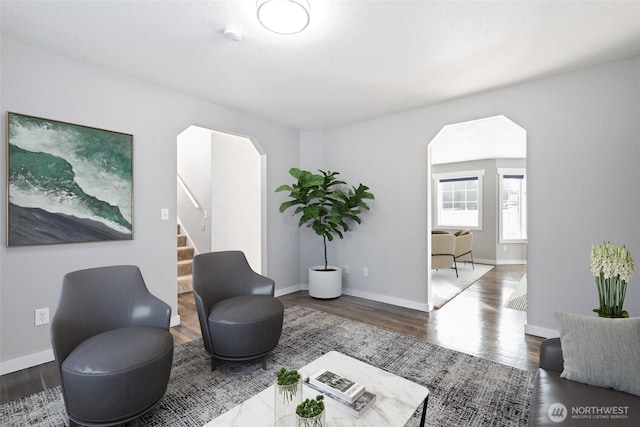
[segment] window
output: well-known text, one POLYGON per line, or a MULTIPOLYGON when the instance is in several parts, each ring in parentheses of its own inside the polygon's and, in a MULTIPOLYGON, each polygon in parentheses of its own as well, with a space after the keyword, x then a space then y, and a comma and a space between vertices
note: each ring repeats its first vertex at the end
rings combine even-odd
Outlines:
POLYGON ((465 228, 478 230, 482 228, 482 178, 484 170, 479 171, 473 171, 439 174, 434 175, 435 191, 437 203, 435 215, 437 228, 465 228))
POLYGON ((499 180, 499 202, 500 206, 499 213, 500 237, 500 243, 509 243, 526 242, 527 238, 527 202, 526 179, 526 169, 506 169, 498 168, 499 180))

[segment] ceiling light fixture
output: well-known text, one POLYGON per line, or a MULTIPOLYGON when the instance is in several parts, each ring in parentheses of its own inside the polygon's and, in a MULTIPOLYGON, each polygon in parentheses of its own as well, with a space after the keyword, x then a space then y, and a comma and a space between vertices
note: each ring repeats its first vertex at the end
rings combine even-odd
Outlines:
POLYGON ((310 8, 308 0, 257 0, 257 16, 260 23, 269 30, 276 33, 288 35, 298 33, 302 31, 308 26, 310 19, 310 8))

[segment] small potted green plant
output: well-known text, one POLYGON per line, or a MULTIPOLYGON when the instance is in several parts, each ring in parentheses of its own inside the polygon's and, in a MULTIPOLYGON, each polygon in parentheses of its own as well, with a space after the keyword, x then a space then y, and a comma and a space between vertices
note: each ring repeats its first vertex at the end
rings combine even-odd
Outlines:
POLYGON ((296 407, 297 423, 297 427, 324 427, 325 423, 324 422, 324 395, 317 395, 316 398, 312 399, 307 398, 296 407))
POLYGON ((301 377, 297 370, 291 370, 281 367, 276 373, 274 400, 274 407, 275 425, 278 426, 283 419, 290 416, 293 417, 297 406, 302 400, 302 384, 301 377))
POLYGON ((327 241, 332 241, 337 237, 342 239, 345 232, 350 231, 349 222, 361 223, 360 216, 364 210, 370 210, 366 202, 374 199, 374 195, 368 191, 369 187, 362 184, 350 187, 343 181, 338 179, 339 172, 324 171, 319 170, 320 174, 315 174, 309 171, 292 168, 288 172, 297 181, 291 185, 281 185, 275 191, 288 191, 290 200, 283 202, 279 209, 281 213, 290 208, 295 208, 294 215, 300 214, 299 227, 305 225, 313 230, 318 236, 322 236, 324 248, 324 266, 314 266, 309 269, 309 293, 312 297, 325 299, 339 297, 342 292, 342 273, 340 267, 328 265, 327 248, 327 241))

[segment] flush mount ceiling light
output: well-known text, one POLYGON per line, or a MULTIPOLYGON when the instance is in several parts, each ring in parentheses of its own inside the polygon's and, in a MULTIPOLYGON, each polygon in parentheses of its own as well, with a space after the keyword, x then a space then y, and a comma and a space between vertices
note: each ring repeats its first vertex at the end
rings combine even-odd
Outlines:
POLYGON ((310 18, 310 7, 307 0, 257 0, 257 16, 259 21, 264 27, 273 32, 280 34, 293 34, 301 32, 308 26, 310 18))

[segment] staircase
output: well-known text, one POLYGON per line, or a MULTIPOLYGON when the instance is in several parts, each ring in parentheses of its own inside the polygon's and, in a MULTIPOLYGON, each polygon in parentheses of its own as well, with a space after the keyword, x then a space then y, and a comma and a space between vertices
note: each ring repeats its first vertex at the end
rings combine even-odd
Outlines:
POLYGON ((186 234, 181 234, 180 225, 177 225, 177 290, 178 294, 189 292, 193 291, 192 280, 192 265, 194 253, 194 248, 188 245, 186 234))

